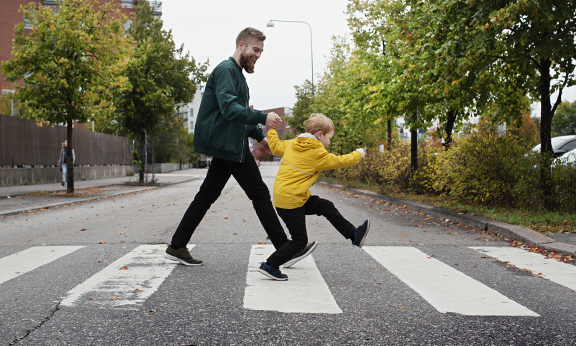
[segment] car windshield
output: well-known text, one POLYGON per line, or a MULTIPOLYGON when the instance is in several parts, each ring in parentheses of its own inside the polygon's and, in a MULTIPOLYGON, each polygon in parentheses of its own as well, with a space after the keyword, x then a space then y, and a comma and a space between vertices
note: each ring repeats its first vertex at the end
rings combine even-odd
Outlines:
MULTIPOLYGON (((553 151, 561 144, 566 141, 566 138, 558 137, 554 137, 556 138, 552 138, 551 141, 553 151)), ((534 151, 540 152, 541 144, 539 144, 533 148, 533 152, 534 151)))

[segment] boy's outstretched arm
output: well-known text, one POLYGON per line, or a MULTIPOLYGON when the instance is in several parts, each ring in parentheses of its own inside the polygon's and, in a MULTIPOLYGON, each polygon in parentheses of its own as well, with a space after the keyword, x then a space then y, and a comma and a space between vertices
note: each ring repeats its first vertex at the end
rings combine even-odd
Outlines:
POLYGON ((284 152, 287 145, 288 145, 288 141, 284 141, 280 140, 277 133, 275 129, 270 129, 267 134, 268 144, 270 149, 273 154, 280 156, 284 156, 284 152))
POLYGON ((363 156, 360 151, 355 151, 349 154, 338 156, 325 151, 318 159, 316 169, 320 171, 325 170, 336 169, 351 166, 360 162, 363 156))

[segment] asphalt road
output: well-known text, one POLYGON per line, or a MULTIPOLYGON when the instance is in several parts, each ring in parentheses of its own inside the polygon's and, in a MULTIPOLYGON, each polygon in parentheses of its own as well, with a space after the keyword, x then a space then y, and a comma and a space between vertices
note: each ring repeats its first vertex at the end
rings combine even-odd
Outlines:
MULTIPOLYGON (((282 269, 291 278, 286 282, 272 281, 254 271, 254 263, 272 249, 250 203, 234 180, 230 181, 193 236, 191 254, 205 261, 202 267, 187 267, 164 259, 161 254, 203 180, 202 179, 107 199, 0 218, 0 343, 8 345, 423 345, 576 345, 576 266, 545 259, 542 255, 510 247, 507 241, 441 220, 324 187, 312 187, 312 193, 331 200, 352 223, 358 225, 370 217, 372 226, 363 249, 353 247, 322 217, 308 216, 309 238, 320 243, 313 255, 291 268, 282 269)), ((260 171, 271 190, 277 166, 263 165, 260 171)))

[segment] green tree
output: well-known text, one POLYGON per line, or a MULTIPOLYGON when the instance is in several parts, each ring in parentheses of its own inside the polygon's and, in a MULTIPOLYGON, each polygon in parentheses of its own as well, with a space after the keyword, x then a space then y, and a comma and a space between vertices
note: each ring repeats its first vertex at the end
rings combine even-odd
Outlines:
POLYGON ((558 107, 552 121, 552 131, 558 135, 576 135, 576 101, 572 102, 561 102, 558 107))
MULTIPOLYGON (((12 55, 13 59, 2 63, 1 69, 6 78, 14 83, 24 79, 25 85, 18 87, 15 96, 19 102, 24 103, 36 119, 42 119, 51 123, 67 123, 68 150, 66 154, 68 162, 72 162, 73 136, 72 121, 76 120, 82 122, 112 113, 114 109, 113 96, 124 91, 130 86, 122 73, 127 64, 132 48, 131 39, 124 36, 123 25, 125 18, 116 6, 110 3, 101 5, 95 0, 59 0, 57 9, 32 3, 20 8, 33 29, 25 31, 23 23, 18 24, 15 29, 16 38, 13 43, 12 55)), ((67 193, 74 193, 73 165, 69 165, 67 193)))
MULTIPOLYGON (((159 124, 174 114, 176 105, 180 103, 187 103, 191 101, 195 93, 197 84, 207 79, 206 70, 207 64, 196 64, 194 59, 187 53, 183 56, 183 46, 176 48, 170 31, 162 30, 163 22, 152 15, 152 9, 147 1, 141 1, 136 8, 136 16, 128 33, 136 41, 136 50, 125 72, 132 87, 130 91, 122 95, 119 100, 118 123, 138 142, 139 163, 144 153, 144 139, 146 135, 153 136, 157 133, 159 124)), ((140 163, 139 181, 144 181, 144 169, 140 163)))
POLYGON ((296 138, 296 137, 290 129, 286 129, 286 130, 282 139, 283 140, 290 140, 296 138))
POLYGON ((313 101, 312 90, 312 85, 309 80, 305 80, 301 86, 294 86, 296 93, 296 97, 297 101, 292 109, 293 113, 291 117, 286 117, 287 122, 290 126, 292 128, 301 133, 305 132, 304 129, 304 125, 306 121, 309 117, 312 112, 313 101))

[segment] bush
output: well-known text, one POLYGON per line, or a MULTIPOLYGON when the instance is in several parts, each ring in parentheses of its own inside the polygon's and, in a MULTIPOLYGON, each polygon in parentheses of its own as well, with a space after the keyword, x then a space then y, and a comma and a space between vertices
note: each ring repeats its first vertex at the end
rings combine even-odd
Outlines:
MULTIPOLYGON (((371 185, 379 185, 381 191, 390 188, 450 196, 462 202, 496 207, 505 206, 536 210, 544 209, 545 204, 540 184, 540 165, 541 155, 530 150, 534 143, 533 136, 516 128, 511 128, 506 135, 499 134, 496 128, 486 123, 480 123, 468 137, 458 139, 447 152, 430 142, 424 141, 419 144, 418 169, 413 176, 411 172, 410 144, 397 143, 392 150, 380 153, 376 150, 368 150, 367 155, 358 165, 337 170, 322 172, 322 176, 332 177, 343 183, 356 182, 371 185)), ((576 211, 576 169, 573 165, 557 164, 552 170, 551 178, 552 194, 550 209, 571 212, 576 211)))

